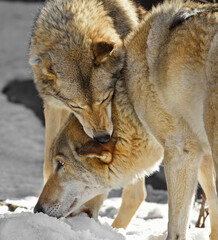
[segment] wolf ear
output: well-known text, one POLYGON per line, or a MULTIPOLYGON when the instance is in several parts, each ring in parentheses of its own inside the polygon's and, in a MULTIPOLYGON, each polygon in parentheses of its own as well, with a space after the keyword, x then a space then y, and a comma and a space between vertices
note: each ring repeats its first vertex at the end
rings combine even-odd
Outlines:
POLYGON ((106 61, 108 57, 112 55, 114 48, 114 44, 112 42, 100 41, 98 42, 94 42, 93 44, 93 48, 94 62, 97 66, 101 64, 102 62, 106 61))
POLYGON ((75 150, 81 156, 93 158, 95 157, 102 161, 103 162, 107 164, 111 162, 112 158, 112 151, 113 151, 112 147, 99 143, 93 140, 91 140, 89 141, 81 147, 75 150))
POLYGON ((42 66, 42 61, 40 57, 38 56, 33 56, 29 58, 29 64, 32 66, 37 66, 35 65, 42 66))
POLYGON ((30 65, 33 66, 37 66, 41 68, 43 74, 47 75, 50 78, 48 79, 53 79, 55 77, 55 73, 52 70, 51 65, 51 61, 50 61, 48 56, 47 55, 43 55, 41 56, 34 56, 30 57, 29 62, 30 65))

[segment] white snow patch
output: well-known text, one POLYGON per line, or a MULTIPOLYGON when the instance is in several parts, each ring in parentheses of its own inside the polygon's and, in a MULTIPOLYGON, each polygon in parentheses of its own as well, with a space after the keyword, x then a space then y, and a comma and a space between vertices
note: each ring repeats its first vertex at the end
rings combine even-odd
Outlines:
POLYGON ((123 240, 126 238, 116 231, 112 229, 109 225, 105 224, 103 225, 90 218, 86 216, 78 216, 68 220, 63 221, 46 215, 42 213, 35 214, 29 213, 22 213, 18 214, 7 214, 3 215, 0 219, 0 240, 10 240, 14 239, 19 240, 29 240, 31 237, 31 240, 46 240, 50 239, 55 240, 87 240, 85 239, 99 240, 103 239, 108 240, 112 239, 123 240))
MULTIPOLYGON (((15 213, 12 213, 6 210, 5 206, 0 206, 0 240, 29 240, 31 235, 31 240, 57 240, 107 240, 165 240, 167 235, 168 209, 167 204, 162 204, 143 202, 135 216, 126 230, 122 229, 114 229, 110 226, 114 219, 121 202, 121 198, 116 198, 106 199, 101 209, 100 213, 99 222, 89 218, 85 213, 72 218, 64 219, 57 219, 41 213, 35 214, 32 213, 33 208, 37 200, 35 197, 26 197, 28 198, 17 200, 7 200, 8 203, 18 204, 28 209, 17 208, 15 213)), ((209 240, 210 226, 209 217, 206 221, 206 228, 200 229, 193 227, 198 215, 199 205, 196 203, 191 213, 191 222, 189 232, 189 240, 209 240)))

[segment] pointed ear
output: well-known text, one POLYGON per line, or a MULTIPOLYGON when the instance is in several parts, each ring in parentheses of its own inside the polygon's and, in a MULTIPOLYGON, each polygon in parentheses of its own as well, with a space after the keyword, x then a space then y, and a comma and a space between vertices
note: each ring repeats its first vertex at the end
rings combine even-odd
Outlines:
POLYGON ((105 41, 98 41, 93 43, 93 48, 94 62, 97 66, 99 65, 103 62, 107 60, 109 56, 111 56, 114 49, 114 43, 105 41))
POLYGON ((33 67, 39 67, 41 69, 42 73, 46 75, 51 79, 53 79, 55 76, 55 74, 52 69, 51 62, 49 58, 49 56, 45 55, 40 56, 34 55, 36 56, 31 56, 29 59, 29 64, 33 67))
POLYGON ((42 61, 40 57, 38 56, 31 56, 29 59, 29 64, 32 66, 37 66, 35 65, 39 66, 42 66, 42 61))
POLYGON ((113 147, 99 143, 93 140, 91 140, 89 141, 81 147, 76 150, 79 155, 81 156, 93 158, 95 157, 107 164, 111 162, 112 158, 113 147))

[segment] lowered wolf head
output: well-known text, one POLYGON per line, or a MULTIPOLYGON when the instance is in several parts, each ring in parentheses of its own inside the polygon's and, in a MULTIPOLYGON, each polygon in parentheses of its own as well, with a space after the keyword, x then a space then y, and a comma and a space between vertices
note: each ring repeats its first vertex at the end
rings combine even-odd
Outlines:
POLYGON ((77 48, 69 49, 64 48, 51 50, 45 54, 38 56, 34 56, 30 58, 30 62, 32 65, 36 85, 41 95, 45 101, 49 101, 56 105, 61 104, 71 109, 82 125, 86 134, 90 137, 100 142, 108 142, 113 131, 113 126, 111 118, 111 101, 114 91, 115 84, 122 67, 122 61, 123 55, 122 50, 116 48, 115 44, 100 41, 94 44, 90 50, 77 48))
POLYGON ((60 217, 76 214, 85 208, 93 217, 97 216, 96 203, 96 197, 94 205, 86 202, 101 194, 107 192, 111 189, 124 186, 136 178, 155 171, 163 158, 163 150, 157 142, 143 130, 138 131, 136 125, 137 119, 133 122, 130 118, 123 116, 122 112, 118 109, 114 103, 116 100, 116 92, 113 101, 113 120, 115 128, 112 136, 108 142, 103 144, 96 141, 86 135, 81 124, 76 117, 72 114, 67 121, 56 137, 51 148, 50 159, 53 170, 50 174, 50 176, 46 183, 35 208, 35 212, 43 212, 51 216, 60 217))
POLYGON ((61 104, 71 109, 82 125, 86 134, 100 142, 108 142, 113 131, 113 126, 111 118, 111 99, 113 95, 115 84, 124 61, 124 53, 122 40, 114 28, 112 18, 108 17, 104 9, 102 4, 93 5, 97 1, 81 1, 81 5, 75 1, 48 1, 36 21, 30 44, 30 63, 32 67, 36 86, 41 96, 45 101, 49 101, 56 105, 61 104))
POLYGON ((76 118, 73 116, 67 124, 67 125, 56 139, 51 150, 52 151, 51 158, 53 167, 53 171, 44 187, 37 204, 35 207, 34 212, 43 212, 51 216, 58 217, 66 217, 71 214, 76 214, 87 201, 100 194, 107 192, 111 187, 112 178, 110 178, 110 171, 109 167, 112 157, 113 150, 116 143, 114 139, 111 139, 107 144, 102 144, 88 137, 83 131, 82 127, 76 118))

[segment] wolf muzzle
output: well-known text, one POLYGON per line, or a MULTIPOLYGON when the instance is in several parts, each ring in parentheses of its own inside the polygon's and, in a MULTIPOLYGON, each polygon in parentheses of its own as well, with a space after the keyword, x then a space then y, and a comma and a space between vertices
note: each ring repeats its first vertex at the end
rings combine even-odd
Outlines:
POLYGON ((100 143, 107 143, 110 139, 111 136, 108 134, 101 134, 103 135, 98 135, 94 137, 94 141, 95 140, 100 143))
POLYGON ((34 213, 41 213, 39 212, 44 213, 45 213, 45 212, 43 208, 39 202, 35 205, 34 209, 34 213))

